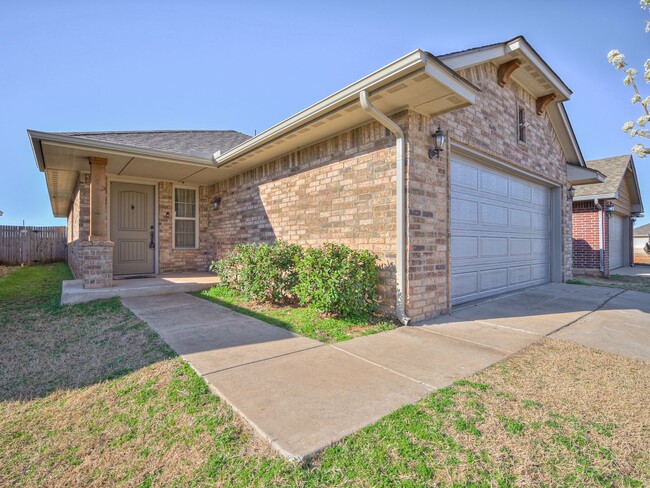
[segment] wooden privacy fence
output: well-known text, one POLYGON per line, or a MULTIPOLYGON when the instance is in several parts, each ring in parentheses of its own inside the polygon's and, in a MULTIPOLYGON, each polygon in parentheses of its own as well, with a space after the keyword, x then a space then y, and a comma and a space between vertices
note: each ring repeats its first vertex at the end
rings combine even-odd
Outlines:
POLYGON ((11 265, 58 262, 66 260, 67 246, 67 230, 64 226, 40 227, 10 226, 0 226, 0 264, 11 265))

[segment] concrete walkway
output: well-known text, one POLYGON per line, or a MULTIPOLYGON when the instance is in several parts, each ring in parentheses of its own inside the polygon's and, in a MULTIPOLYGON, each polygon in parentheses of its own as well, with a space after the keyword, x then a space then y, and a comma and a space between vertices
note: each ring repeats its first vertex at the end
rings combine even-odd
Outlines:
POLYGON ((331 345, 302 337, 204 300, 183 294, 149 297, 125 298, 122 302, 154 329, 205 378, 212 390, 223 398, 284 456, 291 459, 303 459, 365 426, 373 423, 403 405, 414 402, 433 390, 443 387, 501 360, 543 337, 558 331, 557 337, 650 361, 650 312, 647 295, 615 289, 572 285, 548 284, 516 294, 456 309, 453 316, 331 345))

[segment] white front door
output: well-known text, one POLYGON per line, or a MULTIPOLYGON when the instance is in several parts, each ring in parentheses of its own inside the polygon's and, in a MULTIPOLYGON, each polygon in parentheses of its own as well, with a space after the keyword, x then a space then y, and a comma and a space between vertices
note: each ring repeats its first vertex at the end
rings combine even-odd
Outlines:
POLYGON ((452 155, 451 168, 451 251, 452 303, 456 304, 512 290, 551 281, 551 193, 549 188, 532 182, 504 171, 468 161, 452 155))
POLYGON ((155 191, 154 186, 128 183, 112 182, 110 197, 110 237, 114 244, 113 271, 115 275, 132 275, 151 274, 155 273, 154 205, 155 191))
POLYGON ((626 218, 615 215, 611 215, 609 222, 609 264, 610 270, 616 269, 626 265, 626 260, 624 257, 624 252, 626 240, 625 237, 625 226, 626 218))

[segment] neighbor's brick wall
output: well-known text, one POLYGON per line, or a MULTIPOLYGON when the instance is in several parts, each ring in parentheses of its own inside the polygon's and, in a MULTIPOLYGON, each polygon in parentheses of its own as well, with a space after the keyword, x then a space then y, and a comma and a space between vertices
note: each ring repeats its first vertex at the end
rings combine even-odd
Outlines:
POLYGON ((534 97, 511 79, 505 87, 500 87, 497 83, 497 66, 487 63, 459 71, 461 75, 481 89, 474 105, 466 108, 443 115, 431 123, 429 129, 432 134, 439 123, 451 139, 495 157, 502 159, 528 172, 549 179, 562 187, 563 279, 571 278, 572 258, 572 207, 566 196, 566 158, 547 114, 537 115, 534 97), (517 106, 526 108, 526 119, 530 126, 527 130, 526 144, 517 141, 517 106))
POLYGON ((599 236, 598 226, 599 224, 598 210, 592 201, 580 201, 573 203, 573 215, 572 219, 573 239, 573 267, 582 272, 589 270, 592 272, 599 272, 600 263, 599 236))
POLYGON ((173 182, 158 182, 158 218, 159 271, 162 273, 169 272, 198 271, 207 271, 211 259, 214 255, 213 249, 210 245, 211 240, 208 233, 210 200, 208 196, 207 187, 198 187, 199 197, 199 244, 198 249, 173 249, 174 238, 173 233, 173 182))
MULTIPOLYGON (((211 258, 220 258, 238 243, 253 242, 271 242, 276 239, 304 245, 318 246, 326 242, 340 242, 356 249, 368 249, 379 255, 382 268, 380 292, 381 300, 385 308, 395 307, 395 137, 378 123, 371 123, 314 145, 300 150, 233 177, 210 187, 208 201, 217 196, 221 197, 221 207, 216 211, 209 209, 208 232, 214 252, 211 258)), ((408 124, 407 112, 393 117, 404 129, 408 124)))

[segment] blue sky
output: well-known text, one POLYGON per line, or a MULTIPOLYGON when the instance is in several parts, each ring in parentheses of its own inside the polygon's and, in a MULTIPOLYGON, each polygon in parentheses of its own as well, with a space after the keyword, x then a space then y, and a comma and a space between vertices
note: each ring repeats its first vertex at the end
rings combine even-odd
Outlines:
MULTIPOLYGON (((650 53, 650 34, 644 34, 644 17, 637 0, 515 1, 411 2, 351 1, 295 2, 145 1, 0 1, 0 184, 1 224, 56 225, 65 222, 52 216, 43 175, 37 170, 25 130, 76 131, 172 129, 235 129, 249 134, 265 129, 417 47, 439 54, 500 41, 522 34, 575 93, 566 106, 585 157, 592 159, 628 153, 634 141, 619 130, 624 122, 641 114, 630 103, 632 92, 621 83, 622 76, 606 62, 606 53, 615 48, 625 53, 631 65, 640 69, 650 53)), ((650 222, 650 158, 635 160, 648 216, 638 223, 650 222)), ((644 95, 650 95, 650 86, 643 84, 644 95)))

